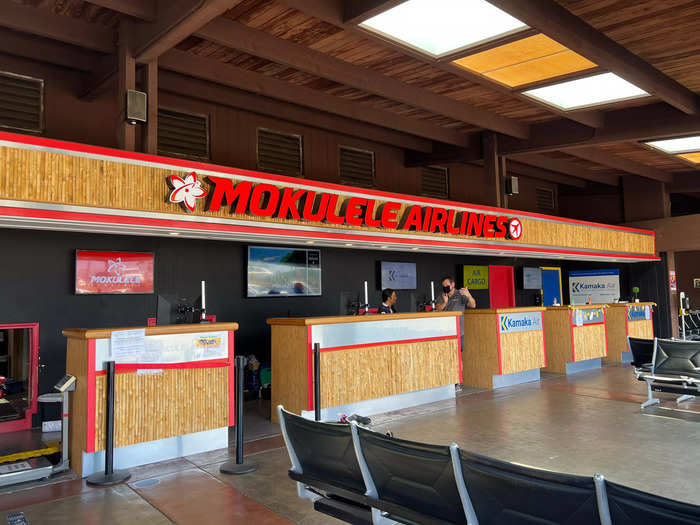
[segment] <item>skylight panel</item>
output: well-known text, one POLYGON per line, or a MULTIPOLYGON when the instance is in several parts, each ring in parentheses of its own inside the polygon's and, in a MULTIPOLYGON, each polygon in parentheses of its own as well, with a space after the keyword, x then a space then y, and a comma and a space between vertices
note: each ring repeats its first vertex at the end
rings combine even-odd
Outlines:
POLYGON ((409 0, 363 22, 360 26, 399 41, 437 57, 527 28, 525 24, 484 0, 409 0))
POLYGON ((648 96, 647 92, 630 83, 613 73, 604 73, 587 77, 524 91, 523 93, 528 96, 564 110, 570 110, 641 97, 648 96))
POLYGON ((660 140, 646 142, 646 144, 670 154, 676 153, 700 151, 700 135, 685 137, 660 140))

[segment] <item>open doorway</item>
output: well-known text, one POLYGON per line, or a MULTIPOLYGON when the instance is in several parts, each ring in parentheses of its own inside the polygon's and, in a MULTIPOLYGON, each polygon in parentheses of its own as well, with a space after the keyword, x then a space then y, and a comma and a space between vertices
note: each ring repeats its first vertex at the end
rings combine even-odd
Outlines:
POLYGON ((30 428, 32 415, 36 412, 37 392, 38 346, 38 324, 27 324, 5 325, 0 324, 0 433, 30 428))

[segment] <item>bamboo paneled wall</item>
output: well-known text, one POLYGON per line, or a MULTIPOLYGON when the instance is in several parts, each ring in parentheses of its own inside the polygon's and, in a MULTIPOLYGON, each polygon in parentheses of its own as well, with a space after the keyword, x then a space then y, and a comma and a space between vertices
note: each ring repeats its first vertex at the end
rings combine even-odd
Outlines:
MULTIPOLYGON (((166 177, 180 171, 63 154, 0 146, 0 169, 11 176, 0 178, 0 198, 5 199, 175 214, 185 213, 177 206, 167 202, 169 188, 166 183, 166 177)), ((654 236, 624 231, 522 217, 523 235, 518 241, 507 240, 502 242, 568 248, 602 250, 619 253, 654 254, 654 236)), ((203 198, 193 215, 208 216, 290 224, 309 224, 302 221, 274 219, 230 214, 227 205, 216 212, 204 212, 203 198)), ((381 231, 375 228, 323 224, 327 227, 368 231, 381 231)), ((399 213, 399 217, 410 204, 404 204, 399 213)), ((432 234, 452 238, 450 234, 432 234)), ((208 188, 208 183, 203 182, 203 187, 208 188)), ((341 208, 338 202, 336 213, 341 208)), ((376 209, 382 201, 378 201, 376 209)))
POLYGON ((271 389, 271 416, 273 422, 277 422, 277 413, 276 408, 280 403, 288 410, 298 414, 307 409, 308 369, 308 356, 307 327, 302 325, 294 326, 280 325, 271 325, 271 367, 273 378, 271 389))
POLYGON ((545 350, 543 344, 543 335, 541 331, 537 330, 518 332, 500 334, 501 342, 501 353, 502 373, 503 375, 535 369, 542 368, 545 364, 545 350))
POLYGON ((606 317, 608 344, 608 354, 606 358, 606 362, 621 362, 622 358, 622 353, 627 351, 626 309, 628 309, 624 306, 619 306, 611 305, 607 310, 606 317))
POLYGON ((72 469, 76 472, 82 472, 82 454, 85 449, 87 428, 88 358, 88 341, 69 338, 67 340, 66 373, 76 376, 76 386, 75 391, 69 393, 70 411, 69 436, 69 457, 72 469))
MULTIPOLYGON (((161 373, 140 375, 135 372, 118 373, 115 377, 115 428, 114 445, 119 447, 224 427, 228 426, 228 366, 219 368, 165 369, 161 373)), ((106 375, 96 377, 95 434, 95 451, 103 450, 105 446, 105 433, 106 375)))
POLYGON ((325 352, 321 352, 321 403, 323 408, 332 407, 367 400, 459 383, 458 364, 458 343, 456 339, 449 339, 417 343, 395 344, 325 352))
POLYGON ((573 331, 574 345, 574 349, 577 362, 585 360, 605 357, 607 352, 606 348, 605 331, 605 324, 592 324, 579 327, 574 327, 573 331))
POLYGON ((631 337, 646 339, 654 339, 653 326, 653 322, 650 320, 641 320, 637 321, 630 321, 628 325, 628 335, 631 337))
POLYGON ((493 389, 492 376, 499 373, 498 358, 498 317, 496 313, 481 312, 477 310, 470 310, 464 317, 464 330, 465 334, 463 352, 463 384, 470 386, 493 389))
POLYGON ((544 313, 544 325, 546 342, 547 358, 547 365, 543 370, 551 372, 566 374, 566 362, 573 362, 572 352, 571 321, 570 317, 571 313, 568 308, 547 308, 544 313))

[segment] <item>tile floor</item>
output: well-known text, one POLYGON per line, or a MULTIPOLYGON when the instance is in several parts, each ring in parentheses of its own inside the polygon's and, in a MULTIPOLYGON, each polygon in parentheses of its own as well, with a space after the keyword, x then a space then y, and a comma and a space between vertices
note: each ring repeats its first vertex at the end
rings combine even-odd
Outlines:
MULTIPOLYGON (((446 444, 453 441, 470 450, 511 461, 559 471, 588 475, 599 471, 611 480, 675 499, 700 504, 700 478, 696 473, 700 460, 700 401, 683 403, 673 412, 674 396, 662 394, 662 406, 640 412, 639 403, 646 398, 644 384, 635 381, 629 367, 613 366, 568 377, 548 375, 541 381, 493 391, 467 388, 455 399, 373 417, 373 426, 379 430, 391 429, 397 437, 446 444)), ((65 475, 49 483, 13 487, 0 490, 0 524, 5 523, 9 512, 23 512, 29 524, 61 524, 182 523, 209 524, 253 523, 257 525, 296 523, 304 525, 339 522, 313 511, 311 503, 297 499, 294 483, 285 476, 290 463, 279 435, 246 443, 247 458, 257 463, 258 471, 244 476, 230 476, 219 473, 220 465, 232 457, 227 449, 143 466, 132 470, 132 477, 126 484, 109 488, 91 488, 74 475, 65 475)))

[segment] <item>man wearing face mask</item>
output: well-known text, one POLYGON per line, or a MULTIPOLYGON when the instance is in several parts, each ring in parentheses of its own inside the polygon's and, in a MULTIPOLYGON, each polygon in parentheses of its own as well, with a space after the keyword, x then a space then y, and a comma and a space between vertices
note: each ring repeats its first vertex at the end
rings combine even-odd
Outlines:
POLYGON ((436 306, 437 311, 463 311, 467 308, 476 308, 476 302, 466 287, 456 290, 454 278, 450 276, 445 276, 442 281, 443 292, 442 299, 436 306))

